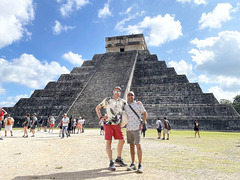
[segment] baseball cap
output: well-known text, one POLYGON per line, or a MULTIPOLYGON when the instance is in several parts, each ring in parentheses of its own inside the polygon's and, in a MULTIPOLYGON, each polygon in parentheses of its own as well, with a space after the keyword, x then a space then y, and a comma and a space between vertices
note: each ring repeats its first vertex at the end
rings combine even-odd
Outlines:
POLYGON ((134 97, 135 95, 133 91, 129 91, 128 94, 132 94, 134 97))

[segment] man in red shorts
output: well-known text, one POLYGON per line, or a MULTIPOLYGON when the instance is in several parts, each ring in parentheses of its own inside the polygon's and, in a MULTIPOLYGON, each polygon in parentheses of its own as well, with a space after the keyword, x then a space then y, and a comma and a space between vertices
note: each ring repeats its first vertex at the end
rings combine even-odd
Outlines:
POLYGON ((105 133, 106 147, 106 151, 110 162, 109 166, 110 170, 114 171, 116 170, 115 165, 112 159, 112 151, 111 147, 112 141, 112 136, 115 139, 119 140, 117 148, 117 159, 114 161, 121 166, 127 166, 123 161, 121 157, 123 146, 125 142, 120 124, 123 110, 126 103, 126 101, 120 98, 119 98, 121 94, 121 88, 117 86, 117 87, 114 88, 112 97, 105 98, 96 108, 96 112, 99 119, 105 123, 104 127, 105 133), (102 117, 101 112, 100 113, 101 108, 105 108, 106 110, 106 116, 102 117))

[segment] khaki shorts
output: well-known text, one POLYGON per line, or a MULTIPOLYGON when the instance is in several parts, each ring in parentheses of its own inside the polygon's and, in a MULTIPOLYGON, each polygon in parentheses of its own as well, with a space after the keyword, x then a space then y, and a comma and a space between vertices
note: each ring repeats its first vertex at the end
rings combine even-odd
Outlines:
POLYGON ((134 131, 127 131, 127 143, 130 144, 140 144, 141 133, 140 130, 136 130, 134 131))
POLYGON ((165 134, 169 134, 169 130, 168 129, 164 129, 163 132, 165 134))

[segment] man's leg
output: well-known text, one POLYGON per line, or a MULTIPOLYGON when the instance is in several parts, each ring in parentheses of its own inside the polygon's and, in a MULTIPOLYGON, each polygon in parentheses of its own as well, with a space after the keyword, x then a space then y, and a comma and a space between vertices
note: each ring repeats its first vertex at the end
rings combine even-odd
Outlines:
POLYGON ((134 144, 130 144, 130 150, 131 158, 133 165, 135 162, 135 145, 134 144))
POLYGON ((142 153, 141 144, 136 144, 137 150, 138 159, 140 166, 142 163, 142 153))
POLYGON ((119 140, 117 148, 117 157, 121 157, 122 152, 124 143, 125 143, 125 140, 119 140))
POLYGON ((106 140, 106 150, 108 157, 111 162, 112 159, 112 149, 111 148, 112 140, 106 140))

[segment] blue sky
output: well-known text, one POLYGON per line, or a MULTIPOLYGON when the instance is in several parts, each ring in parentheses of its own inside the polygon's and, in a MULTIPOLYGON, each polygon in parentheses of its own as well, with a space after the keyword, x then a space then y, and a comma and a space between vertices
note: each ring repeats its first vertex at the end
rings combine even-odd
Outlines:
POLYGON ((157 55, 159 60, 165 60, 169 67, 174 67, 178 74, 186 74, 190 82, 198 82, 205 93, 212 92, 218 100, 223 99, 231 100, 240 93, 240 0, 234 0, 111 0, 0 0, 0 106, 13 106, 21 97, 30 97, 35 89, 43 89, 49 81, 56 81, 62 73, 70 73, 73 67, 80 66, 86 60, 91 60, 94 54, 100 54, 105 53, 105 37, 132 34, 143 33, 150 53, 157 55))

